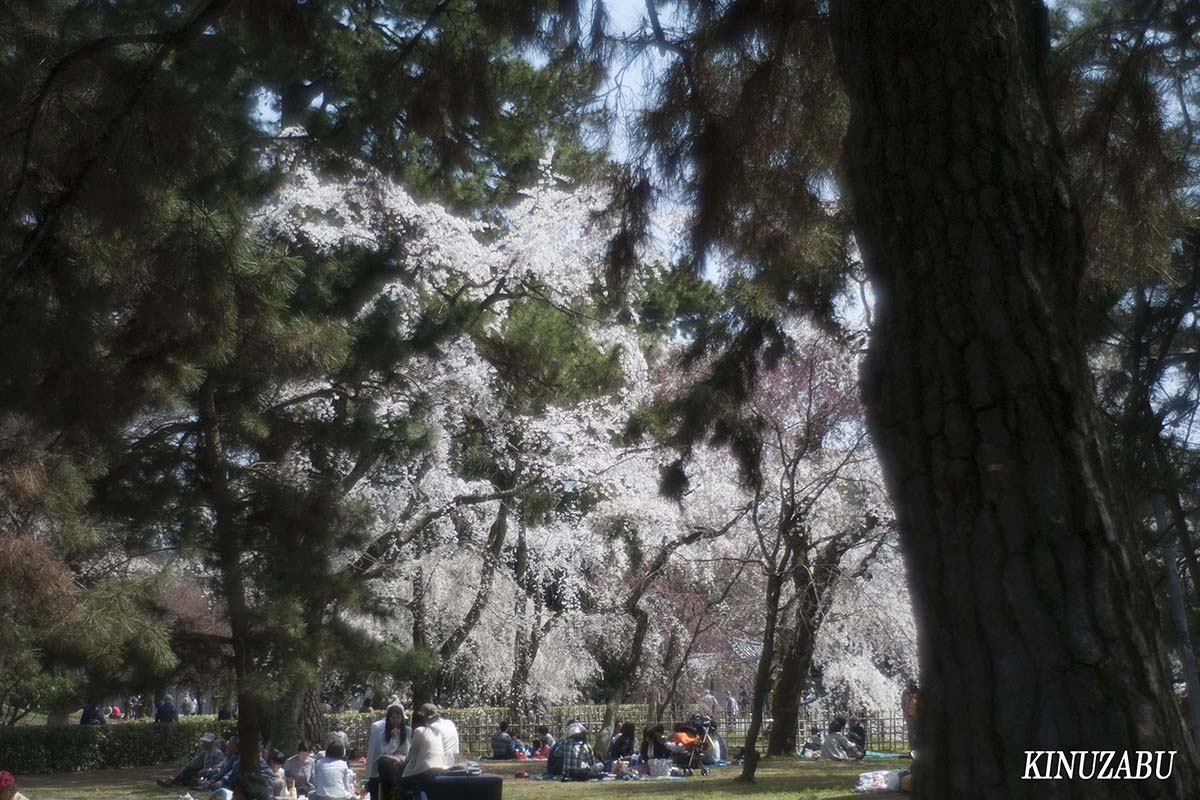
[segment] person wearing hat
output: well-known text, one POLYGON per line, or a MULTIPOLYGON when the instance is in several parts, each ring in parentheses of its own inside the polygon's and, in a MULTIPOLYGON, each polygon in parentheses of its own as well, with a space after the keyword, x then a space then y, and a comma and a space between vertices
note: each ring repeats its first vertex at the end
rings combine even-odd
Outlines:
POLYGON ((593 750, 587 741, 588 729, 584 724, 578 721, 572 721, 564 728, 563 757, 560 774, 565 777, 577 778, 597 771, 598 767, 593 750))
POLYGON ((0 800, 29 800, 26 796, 16 790, 14 777, 11 773, 4 771, 0 771, 0 800))
POLYGON ((165 788, 178 785, 191 786, 203 776, 206 771, 210 774, 218 768, 226 757, 217 747, 215 734, 209 732, 201 736, 199 740, 201 749, 194 758, 185 765, 180 772, 171 777, 158 780, 158 785, 165 788))

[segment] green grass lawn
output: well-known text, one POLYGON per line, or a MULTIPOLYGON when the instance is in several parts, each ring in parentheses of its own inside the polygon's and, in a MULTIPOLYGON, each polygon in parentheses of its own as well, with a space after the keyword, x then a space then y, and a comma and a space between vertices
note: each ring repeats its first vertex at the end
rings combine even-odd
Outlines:
MULTIPOLYGON (((570 800, 589 798, 644 796, 656 800, 679 800, 753 797, 762 800, 808 800, 812 798, 862 798, 852 792, 858 774, 863 771, 904 768, 909 762, 902 760, 871 760, 857 765, 795 759, 766 759, 760 764, 758 780, 752 786, 733 781, 741 768, 715 768, 709 777, 696 776, 682 781, 560 783, 510 777, 516 770, 528 765, 514 763, 484 764, 485 771, 505 775, 504 794, 505 800, 570 800)), ((153 781, 169 771, 158 767, 20 777, 17 787, 32 800, 175 800, 183 791, 162 790, 153 781)), ((905 797, 901 795, 872 795, 876 797, 905 797)))

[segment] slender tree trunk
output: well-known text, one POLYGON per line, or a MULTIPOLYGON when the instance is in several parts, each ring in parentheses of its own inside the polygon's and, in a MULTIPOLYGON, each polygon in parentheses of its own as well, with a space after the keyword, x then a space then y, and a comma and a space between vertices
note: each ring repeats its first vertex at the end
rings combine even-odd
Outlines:
POLYGON ((768 738, 767 755, 772 756, 784 756, 795 755, 802 694, 811 666, 816 633, 810 621, 804 618, 803 609, 797 608, 796 628, 788 633, 786 649, 780 663, 779 675, 775 685, 773 712, 773 725, 768 738))
POLYGON ((239 706, 238 729, 241 758, 241 773, 246 776, 258 771, 260 739, 260 730, 257 698, 248 690, 248 679, 252 672, 250 644, 253 635, 251 613, 247 605, 245 580, 241 562, 242 549, 234 511, 234 499, 229 486, 214 386, 207 382, 201 386, 199 410, 203 437, 203 445, 200 460, 213 513, 222 591, 228 611, 234 660, 234 673, 239 706))
POLYGON ((509 719, 515 721, 521 718, 521 714, 527 682, 528 670, 531 665, 530 654, 530 646, 533 633, 530 627, 528 609, 530 605, 528 579, 528 551, 524 524, 520 523, 518 529, 514 574, 516 589, 514 604, 514 647, 508 694, 509 719))
MULTIPOLYGON (((796 623, 783 658, 774 696, 773 715, 774 722, 768 742, 768 755, 793 755, 796 750, 802 694, 811 668, 818 634, 832 603, 834 585, 841 574, 840 561, 844 552, 875 528, 875 523, 870 521, 862 533, 851 540, 838 538, 828 541, 806 568, 793 568, 792 577, 797 606, 796 623)), ((798 552, 807 553, 808 547, 795 546, 798 552)), ((864 564, 872 558, 873 554, 864 560, 864 564)), ((799 557, 808 561, 807 555, 799 557)))
MULTIPOLYGON (((764 696, 770 687, 772 664, 775 652, 775 639, 784 575, 775 570, 768 575, 764 634, 762 649, 756 671, 751 709, 751 719, 746 735, 743 760, 743 770, 739 780, 753 782, 757 767, 761 754, 756 750, 764 716, 764 696)), ((788 560, 785 551, 784 562, 788 560)))
MULTIPOLYGON (((412 614, 412 645, 414 650, 430 649, 427 626, 427 596, 426 587, 427 577, 424 564, 424 558, 427 554, 426 542, 427 534, 423 532, 417 536, 417 553, 418 563, 414 579, 412 599, 410 603, 410 610, 412 614)), ((414 708, 432 701, 437 669, 435 668, 428 674, 424 674, 414 678, 412 689, 413 703, 414 708)))
POLYGON ((643 660, 645 645, 645 638, 649 629, 649 613, 638 606, 636 600, 625 609, 635 620, 635 626, 626 662, 627 666, 616 683, 610 686, 604 716, 600 730, 596 732, 595 751, 599 758, 607 753, 620 705, 625 702, 643 660))
MULTIPOLYGON (((442 669, 456 654, 478 623, 490 600, 496 571, 498 567, 508 529, 510 511, 508 497, 499 501, 497 516, 489 530, 488 539, 483 553, 479 587, 471 606, 461 622, 452 630, 438 649, 439 667, 435 672, 414 682, 413 691, 414 706, 432 700, 441 679, 442 669)), ((411 605, 414 615, 414 647, 429 647, 425 618, 426 606, 423 569, 418 569, 418 587, 414 587, 414 599, 411 605)), ((509 489, 516 485, 511 476, 504 475, 497 479, 496 484, 501 491, 509 489)))
POLYGON ((877 300, 863 390, 870 424, 894 502, 919 622, 923 743, 914 766, 917 796, 925 798, 1200 798, 1195 754, 1173 697, 1160 616, 1151 599, 1147 572, 1115 504, 1077 319, 1078 296, 1085 260, 1082 232, 1041 73, 1045 8, 1028 0, 929 3, 912 0, 841 0, 834 5, 834 39, 852 110, 846 155, 858 240, 877 300), (1178 750, 1171 778, 1136 781, 1022 781, 1032 750, 1178 750))

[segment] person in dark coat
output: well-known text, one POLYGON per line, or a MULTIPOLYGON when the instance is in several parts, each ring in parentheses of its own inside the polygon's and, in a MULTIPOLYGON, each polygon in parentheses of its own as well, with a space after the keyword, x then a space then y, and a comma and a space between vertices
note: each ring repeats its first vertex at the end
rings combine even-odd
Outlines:
POLYGON ((496 760, 510 760, 516 758, 516 750, 514 740, 508 730, 509 726, 509 720, 502 720, 499 724, 498 729, 491 737, 492 758, 496 760))
POLYGON ((608 760, 627 759, 631 757, 637 744, 636 737, 636 728, 634 722, 625 722, 622 726, 619 733, 611 740, 607 756, 608 760))
POLYGON ((163 703, 158 707, 155 717, 155 722, 172 723, 177 722, 179 717, 179 712, 173 702, 173 698, 168 695, 165 698, 163 703))
POLYGON ((859 751, 865 753, 866 751, 866 730, 861 720, 856 717, 852 716, 849 719, 849 725, 846 732, 847 738, 856 745, 859 751))
POLYGON ((93 705, 84 709, 81 715, 80 725, 105 725, 106 721, 103 714, 98 707, 93 705))
POLYGON ((640 756, 643 763, 647 762, 651 759, 671 758, 671 752, 665 741, 665 728, 661 725, 644 728, 640 751, 640 756))

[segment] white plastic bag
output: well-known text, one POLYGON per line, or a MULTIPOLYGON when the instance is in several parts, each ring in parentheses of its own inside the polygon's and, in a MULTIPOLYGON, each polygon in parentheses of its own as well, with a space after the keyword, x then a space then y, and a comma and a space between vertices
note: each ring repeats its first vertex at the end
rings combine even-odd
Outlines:
POLYGON ((863 773, 859 776, 856 791, 863 792, 895 792, 900 790, 900 770, 878 771, 863 773))

